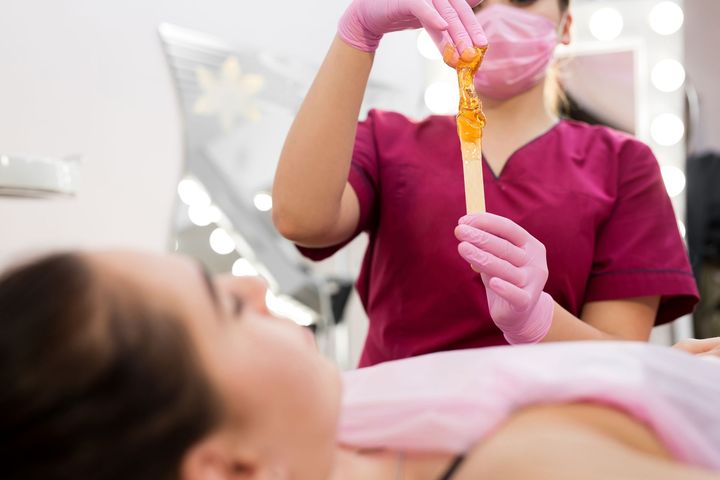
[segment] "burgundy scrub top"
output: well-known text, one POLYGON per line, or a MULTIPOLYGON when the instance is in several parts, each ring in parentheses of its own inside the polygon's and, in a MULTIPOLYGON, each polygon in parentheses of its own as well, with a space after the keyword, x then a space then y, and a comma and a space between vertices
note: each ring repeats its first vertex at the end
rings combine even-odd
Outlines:
MULTIPOLYGON (((627 135, 608 128, 564 120, 514 153, 498 177, 483 163, 484 186, 488 211, 512 219, 546 246, 549 277, 544 290, 576 317, 586 302, 658 295, 662 297, 655 324, 663 324, 692 311, 699 297, 674 213, 655 158, 649 147, 627 135)), ((360 220, 356 234, 366 230, 370 239, 356 287, 371 323, 360 362, 361 366, 438 351, 507 344, 490 317, 484 287, 479 275, 458 255, 454 229, 465 210, 462 159, 453 116, 432 116, 418 123, 398 113, 373 110, 358 127, 349 180, 360 202, 360 220)), ((327 258, 345 244, 319 249, 299 248, 304 255, 315 260, 327 258)))

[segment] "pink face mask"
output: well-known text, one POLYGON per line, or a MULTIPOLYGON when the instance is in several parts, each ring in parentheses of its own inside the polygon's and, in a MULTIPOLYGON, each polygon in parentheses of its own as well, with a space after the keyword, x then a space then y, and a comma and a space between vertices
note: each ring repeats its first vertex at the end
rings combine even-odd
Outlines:
POLYGON ((558 42, 556 27, 552 21, 542 16, 524 11, 518 8, 497 4, 480 10, 476 16, 483 28, 487 37, 489 46, 483 62, 475 78, 475 85, 479 95, 495 99, 505 100, 524 92, 531 88, 544 78, 547 67, 552 59, 554 50, 558 42))

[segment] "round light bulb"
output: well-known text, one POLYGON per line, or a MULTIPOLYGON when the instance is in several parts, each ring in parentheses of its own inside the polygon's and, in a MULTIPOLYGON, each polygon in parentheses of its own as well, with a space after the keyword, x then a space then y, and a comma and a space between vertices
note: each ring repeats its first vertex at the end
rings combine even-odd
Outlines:
POLYGON ((680 220, 678 220, 678 228, 681 235, 684 239, 686 236, 686 227, 684 223, 680 220))
POLYGON ((425 91, 424 98, 426 105, 431 112, 435 114, 451 114, 456 112, 459 101, 459 94, 456 86, 446 82, 437 82, 428 86, 425 91))
POLYGON ((272 313, 278 316, 290 319, 302 326, 309 326, 313 324, 314 317, 309 308, 295 301, 276 295, 269 290, 267 290, 265 299, 267 307, 272 313))
POLYGON ((221 255, 229 254, 235 250, 235 243, 231 236, 222 228, 217 228, 211 232, 209 240, 212 250, 221 255))
POLYGON ((619 11, 610 7, 605 7, 594 12, 591 17, 589 27, 593 36, 599 40, 603 41, 607 41, 615 39, 621 34, 624 24, 623 18, 619 11))
POLYGON ((219 221, 222 215, 218 207, 213 205, 207 206, 192 205, 188 209, 188 216, 192 223, 202 227, 219 221))
POLYGON ((658 115, 654 118, 651 124, 650 129, 651 136, 656 143, 662 146, 673 146, 682 140, 685 132, 685 127, 683 121, 675 114, 666 113, 658 115))
POLYGON ((271 195, 265 192, 260 192, 254 196, 253 201, 254 204, 257 209, 264 212, 272 210, 272 199, 271 195))
POLYGON ((652 30, 661 35, 669 35, 677 32, 682 27, 684 20, 684 14, 682 8, 674 2, 670 1, 663 1, 653 7, 649 15, 649 22, 652 30))
POLYGON ((670 197, 676 197, 684 191, 686 184, 686 177, 683 171, 679 168, 675 166, 666 165, 661 167, 662 176, 667 192, 670 197))
POLYGON ((259 274, 255 268, 247 259, 243 258, 239 258, 233 263, 232 270, 232 274, 239 277, 248 276, 258 276, 259 274))
POLYGON ((671 92, 675 91, 681 87, 685 81, 686 75, 685 69, 681 63, 672 59, 666 59, 657 63, 653 68, 651 74, 652 83, 657 89, 663 92, 671 92))
POLYGON ((418 35, 417 42, 417 46, 418 50, 422 56, 428 59, 433 60, 438 60, 443 59, 437 47, 426 30, 422 29, 418 35))
POLYGON ((193 179, 189 178, 184 178, 179 183, 177 189, 178 194, 182 202, 189 206, 208 206, 212 203, 209 195, 202 185, 193 179))

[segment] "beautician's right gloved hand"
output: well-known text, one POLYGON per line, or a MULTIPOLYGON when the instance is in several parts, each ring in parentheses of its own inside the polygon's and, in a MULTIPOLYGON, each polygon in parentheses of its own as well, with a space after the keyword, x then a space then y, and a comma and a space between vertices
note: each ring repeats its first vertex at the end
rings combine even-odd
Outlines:
POLYGON ((543 244, 524 229, 510 219, 489 213, 467 215, 461 218, 455 230, 456 237, 460 242, 457 249, 461 255, 481 277, 486 289, 489 310, 492 318, 510 344, 538 343, 547 335, 552 323, 555 303, 551 296, 543 291, 548 277, 548 271, 545 248, 543 244))
POLYGON ((425 27, 447 61, 447 45, 454 47, 454 51, 461 53, 474 46, 487 46, 487 39, 472 9, 483 0, 354 0, 343 15, 338 26, 338 34, 346 43, 362 51, 371 52, 376 50, 383 35, 388 32, 425 27))

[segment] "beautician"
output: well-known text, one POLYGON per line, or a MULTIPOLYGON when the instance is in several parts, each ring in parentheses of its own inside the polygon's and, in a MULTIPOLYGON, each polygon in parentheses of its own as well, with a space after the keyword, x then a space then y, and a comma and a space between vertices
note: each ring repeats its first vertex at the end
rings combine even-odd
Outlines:
MULTIPOLYGON (((357 286, 370 323, 360 366, 437 351, 510 344, 575 340, 647 340, 654 325, 665 323, 690 312, 699 297, 656 158, 647 146, 630 136, 607 128, 558 118, 546 93, 555 45, 568 43, 572 17, 568 0, 486 0, 481 4, 459 0, 354 0, 339 22, 338 33, 288 135, 275 176, 273 217, 278 230, 312 260, 327 258, 364 230, 370 239, 357 286), (448 44, 466 58, 475 46, 490 45, 475 81, 487 118, 483 141, 485 194, 489 213, 465 216, 462 158, 453 116, 431 116, 419 122, 393 112, 372 110, 365 121, 356 122, 377 47, 385 33, 424 26, 443 52, 448 44)), ((458 53, 445 62, 457 64, 458 53)))

